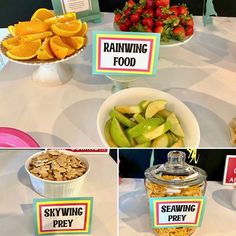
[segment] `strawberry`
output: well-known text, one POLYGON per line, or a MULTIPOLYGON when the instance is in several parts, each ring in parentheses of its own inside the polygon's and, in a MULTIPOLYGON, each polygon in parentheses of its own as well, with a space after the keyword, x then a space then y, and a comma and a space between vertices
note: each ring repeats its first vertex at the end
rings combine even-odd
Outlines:
POLYGON ((193 28, 194 24, 193 20, 194 19, 190 18, 185 21, 185 22, 187 26, 192 26, 193 28))
POLYGON ((119 23, 122 17, 122 14, 120 13, 115 13, 114 17, 114 21, 116 24, 120 24, 119 23))
POLYGON ((154 28, 154 32, 157 33, 162 33, 164 28, 162 27, 164 26, 157 26, 154 28))
POLYGON ((189 25, 190 26, 194 26, 194 24, 193 20, 191 16, 181 16, 180 19, 180 24, 185 26, 189 25))
POLYGON ((169 17, 168 15, 164 21, 164 24, 168 24, 174 26, 175 26, 179 25, 180 21, 180 19, 175 15, 169 15, 169 17))
POLYGON ((186 5, 182 4, 183 5, 179 5, 178 8, 178 15, 187 15, 188 13, 188 7, 187 9, 186 5))
POLYGON ((127 17, 131 15, 131 8, 129 6, 127 9, 126 7, 123 11, 124 15, 127 17))
POLYGON ((163 26, 164 24, 162 20, 158 20, 154 22, 154 23, 155 28, 157 26, 163 26))
POLYGON ((170 12, 168 7, 157 7, 155 13, 155 17, 158 18, 164 19, 169 15, 172 13, 170 12))
POLYGON ((156 7, 166 7, 170 5, 170 0, 156 0, 155 3, 156 7))
POLYGON ((178 16, 178 6, 176 5, 172 5, 174 6, 171 6, 169 10, 171 11, 171 13, 177 16, 178 16))
POLYGON ((142 20, 142 25, 144 26, 148 26, 146 27, 152 28, 154 23, 153 19, 151 17, 147 17, 142 20))
POLYGON ((163 18, 164 14, 162 12, 161 7, 157 7, 155 13, 155 17, 158 18, 163 18))
POLYGON ((150 8, 145 10, 144 11, 142 16, 145 17, 154 17, 154 13, 153 9, 150 8))
POLYGON ((138 22, 140 19, 140 15, 137 13, 135 13, 130 16, 130 21, 133 23, 138 22))
POLYGON ((152 32, 152 29, 150 27, 146 27, 146 30, 144 31, 148 32, 152 32))
POLYGON ((133 13, 137 13, 141 15, 142 14, 144 10, 143 9, 140 5, 135 5, 133 9, 133 13))
POLYGON ((146 0, 146 3, 145 8, 149 9, 147 8, 153 8, 154 7, 154 3, 153 0, 146 0))
POLYGON ((133 0, 128 0, 127 5, 130 9, 131 8, 136 5, 135 1, 133 0))
POLYGON ((128 31, 129 29, 129 27, 125 24, 123 23, 119 25, 119 29, 122 31, 128 31))
POLYGON ((172 32, 173 37, 177 40, 182 41, 184 40, 185 36, 185 30, 183 26, 178 26, 174 28, 172 32))
POLYGON ((185 29, 185 35, 187 36, 191 36, 193 34, 194 30, 193 26, 187 26, 185 29))

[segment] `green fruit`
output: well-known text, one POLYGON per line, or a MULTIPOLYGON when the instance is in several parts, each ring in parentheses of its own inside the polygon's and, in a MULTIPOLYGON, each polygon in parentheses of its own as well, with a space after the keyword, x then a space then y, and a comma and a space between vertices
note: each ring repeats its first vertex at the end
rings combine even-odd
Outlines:
POLYGON ((111 119, 109 119, 106 123, 105 125, 104 132, 105 137, 107 142, 110 147, 117 147, 116 143, 114 142, 112 138, 110 133, 111 123, 111 119))
POLYGON ((114 110, 111 110, 109 114, 111 117, 115 117, 119 122, 125 126, 130 127, 128 128, 135 126, 136 124, 136 123, 132 121, 128 118, 119 112, 113 109, 114 110))
POLYGON ((161 116, 161 115, 157 113, 158 114, 156 114, 152 117, 157 118, 163 121, 161 122, 163 123, 167 120, 161 116))
POLYGON ((140 144, 140 143, 144 143, 145 142, 150 141, 160 136, 168 131, 171 127, 171 123, 167 121, 163 124, 152 130, 142 134, 142 135, 139 136, 135 138, 136 142, 140 144))
POLYGON ((178 138, 170 131, 169 131, 165 134, 167 134, 169 142, 169 146, 172 146, 177 140, 178 142, 178 138))
POLYGON ((184 137, 184 133, 176 116, 174 113, 172 113, 167 117, 167 121, 171 123, 171 128, 170 130, 176 135, 180 137, 184 137))
POLYGON ((142 109, 137 105, 135 106, 115 106, 115 110, 121 113, 126 114, 130 114, 141 113, 142 111, 142 109))
POLYGON ((150 147, 151 143, 151 141, 147 141, 147 142, 140 144, 138 144, 134 147, 150 147))
POLYGON ((147 107, 151 102, 152 101, 144 100, 140 102, 138 103, 140 104, 138 104, 142 110, 143 113, 145 113, 147 107))
POLYGON ((165 120, 172 112, 169 111, 165 109, 162 110, 157 113, 158 114, 164 118, 165 120))
POLYGON ((184 143, 183 139, 179 139, 178 141, 174 143, 171 147, 184 147, 185 146, 184 143))
POLYGON ((127 137, 132 147, 136 145, 136 143, 135 139, 131 137, 127 134, 127 130, 125 130, 126 137, 127 137))
POLYGON ((146 119, 139 113, 138 114, 134 114, 133 119, 134 117, 135 121, 139 123, 143 121, 144 120, 146 119))
POLYGON ((151 147, 167 147, 169 146, 169 142, 168 135, 166 134, 164 134, 160 136, 153 140, 152 143, 151 147))
POLYGON ((111 123, 110 133, 112 138, 117 145, 121 147, 130 147, 131 145, 127 137, 126 136, 124 131, 118 120, 114 117, 113 116, 111 123))
POLYGON ((158 100, 151 102, 147 107, 145 113, 145 118, 149 118, 153 117, 156 113, 164 109, 166 104, 167 104, 167 101, 163 100, 158 100))
POLYGON ((150 118, 142 121, 138 124, 131 128, 127 130, 127 134, 131 137, 135 137, 139 136, 148 131, 150 131, 157 127, 163 123, 161 119, 155 118, 150 118))

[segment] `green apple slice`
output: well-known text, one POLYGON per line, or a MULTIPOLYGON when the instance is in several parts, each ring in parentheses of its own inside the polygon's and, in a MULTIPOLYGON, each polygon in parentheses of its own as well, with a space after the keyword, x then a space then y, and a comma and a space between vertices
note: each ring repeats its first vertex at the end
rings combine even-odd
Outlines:
POLYGON ((174 113, 172 113, 167 117, 167 121, 171 123, 172 126, 170 130, 176 135, 180 137, 184 137, 184 133, 176 116, 174 113))
POLYGON ((167 120, 159 114, 158 113, 156 114, 152 117, 160 119, 164 122, 163 123, 167 120))
POLYGON ((168 111, 170 110, 164 109, 160 111, 156 114, 158 114, 164 118, 165 119, 173 112, 168 111))
POLYGON ((111 117, 115 117, 119 122, 125 126, 129 127, 130 128, 136 125, 136 123, 132 121, 124 115, 117 111, 113 109, 112 109, 109 114, 111 117))
POLYGON ((138 114, 134 114, 133 119, 134 117, 135 121, 139 123, 143 121, 144 120, 146 119, 139 113, 138 114))
POLYGON ((177 141, 178 141, 177 135, 176 137, 171 131, 169 131, 165 134, 167 134, 169 142, 169 146, 171 146, 177 141))
POLYGON ((165 104, 166 106, 167 102, 166 100, 158 100, 151 102, 147 107, 145 113, 145 118, 149 118, 153 117, 156 113, 164 109, 165 109, 165 104))
POLYGON ((181 138, 170 147, 184 147, 185 146, 184 143, 183 139, 181 138))
POLYGON ((147 141, 147 142, 140 144, 138 144, 134 147, 150 147, 151 143, 151 141, 147 141))
POLYGON ((149 141, 150 141, 160 136, 168 131, 171 127, 171 123, 167 121, 163 124, 152 130, 142 134, 142 135, 139 136, 135 138, 136 142, 139 144, 149 141))
POLYGON ((169 142, 168 135, 166 134, 162 134, 162 135, 158 137, 152 141, 151 147, 167 147, 169 146, 169 142))
POLYGON ((113 117, 111 123, 110 133, 112 138, 117 145, 121 147, 130 147, 131 145, 127 137, 126 136, 124 131, 118 120, 118 119, 115 118, 117 117, 113 117))
POLYGON ((114 142, 112 138, 110 133, 111 123, 111 119, 110 119, 106 122, 105 126, 104 131, 105 138, 107 142, 110 147, 117 147, 116 143, 114 142))
POLYGON ((143 113, 145 113, 147 106, 152 102, 148 100, 144 100, 140 102, 138 103, 140 104, 138 104, 140 108, 141 108, 143 113))
POLYGON ((126 114, 130 114, 141 113, 142 111, 142 110, 138 105, 134 106, 131 106, 121 105, 119 106, 115 106, 115 110, 121 113, 126 114))
POLYGON ((150 118, 142 121, 138 124, 131 128, 127 130, 127 134, 131 137, 135 137, 139 136, 148 131, 150 131, 157 127, 163 123, 162 119, 154 118, 150 118))

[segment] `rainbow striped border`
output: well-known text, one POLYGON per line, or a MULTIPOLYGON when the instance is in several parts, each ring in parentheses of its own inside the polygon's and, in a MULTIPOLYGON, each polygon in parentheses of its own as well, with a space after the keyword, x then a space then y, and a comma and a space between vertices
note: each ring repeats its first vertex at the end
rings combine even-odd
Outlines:
POLYGON ((131 32, 122 32, 104 31, 106 32, 100 31, 93 31, 92 56, 92 73, 95 74, 119 75, 127 75, 131 76, 140 75, 148 76, 155 75, 157 71, 159 53, 160 39, 160 34, 156 33, 131 32), (118 69, 110 68, 103 68, 100 66, 101 44, 101 39, 118 40, 122 40, 127 41, 131 40, 138 41, 147 41, 151 43, 151 48, 149 57, 148 68, 147 70, 135 69, 128 69, 116 68, 118 69))
POLYGON ((57 198, 53 199, 33 199, 34 218, 34 222, 35 234, 38 235, 43 235, 64 234, 90 234, 91 228, 92 219, 93 205, 93 198, 91 197, 87 197, 83 198, 67 198, 61 199, 57 198), (70 206, 75 205, 73 206, 80 205, 85 205, 86 209, 85 223, 82 229, 64 230, 47 230, 47 231, 42 229, 42 219, 41 215, 42 213, 41 208, 44 206, 64 206, 66 205, 70 206))
POLYGON ((156 229, 157 228, 165 228, 186 227, 200 227, 202 223, 206 202, 206 198, 207 197, 204 196, 200 197, 169 197, 155 198, 151 198, 149 199, 150 209, 150 215, 152 224, 152 228, 156 229), (180 223, 181 224, 176 223, 166 224, 160 223, 158 218, 159 216, 158 214, 159 204, 167 203, 165 204, 172 203, 191 203, 196 203, 198 204, 197 215, 194 222, 190 222, 180 223))

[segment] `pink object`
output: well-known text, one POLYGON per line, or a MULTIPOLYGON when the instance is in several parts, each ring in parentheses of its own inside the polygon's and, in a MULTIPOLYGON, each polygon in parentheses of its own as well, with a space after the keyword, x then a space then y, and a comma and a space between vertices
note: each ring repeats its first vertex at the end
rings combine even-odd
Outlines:
POLYGON ((0 127, 0 147, 2 147, 9 148, 9 147, 13 148, 32 147, 40 147, 39 145, 31 136, 24 132, 13 128, 4 127, 0 127))

